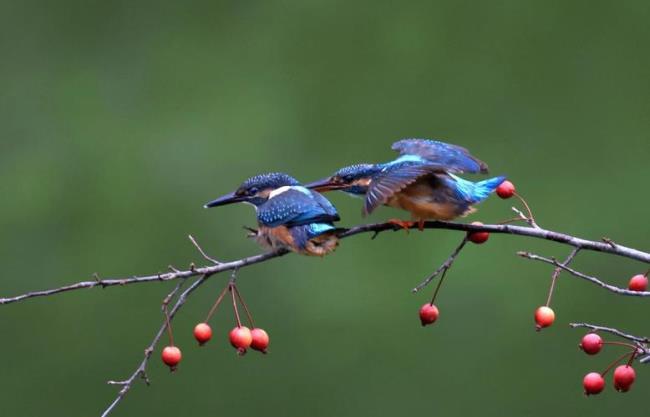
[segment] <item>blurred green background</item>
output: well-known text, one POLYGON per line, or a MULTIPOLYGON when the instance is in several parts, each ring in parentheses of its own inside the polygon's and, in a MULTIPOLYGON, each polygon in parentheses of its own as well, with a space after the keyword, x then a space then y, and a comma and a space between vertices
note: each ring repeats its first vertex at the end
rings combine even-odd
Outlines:
MULTIPOLYGON (((493 174, 507 174, 530 201, 542 226, 594 239, 604 236, 648 251, 648 163, 650 155, 650 6, 647 1, 347 2, 333 1, 37 2, 0 2, 0 223, 1 297, 87 279, 95 272, 106 278, 151 273, 202 261, 185 236, 192 233, 215 258, 230 260, 259 252, 240 227, 254 224, 253 210, 242 205, 206 211, 201 204, 232 189, 251 174, 282 169, 308 182, 347 164, 391 159, 390 143, 402 137, 434 137, 461 144, 489 163, 493 174)), ((410 289, 447 257, 460 239, 458 232, 431 231, 422 233, 359 236, 345 240, 337 252, 323 260, 290 256, 241 271, 239 284, 259 323, 271 333, 271 353, 238 358, 225 339, 233 318, 226 308, 214 318, 215 340, 199 350, 191 336, 192 326, 202 318, 228 277, 216 275, 191 298, 175 322, 176 338, 185 355, 179 371, 171 376, 155 355, 148 371, 154 385, 137 384, 113 415, 335 416, 466 415, 501 416, 604 415, 647 410, 650 369, 639 369, 634 390, 622 396, 609 389, 600 396, 584 399, 580 382, 587 371, 602 369, 620 350, 609 347, 598 357, 587 357, 575 348, 583 332, 568 329, 569 321, 588 321, 648 335, 648 300, 621 297, 563 275, 553 303, 557 324, 541 334, 533 331, 532 311, 545 300, 551 268, 515 257, 516 250, 532 250, 548 256, 566 256, 569 248, 519 237, 493 236, 486 245, 467 247, 450 273, 438 303, 442 314, 436 325, 421 329, 416 313, 433 289, 412 296, 410 289)), ((117 392, 104 381, 129 376, 161 322, 160 302, 174 283, 152 284, 69 293, 0 307, 2 373, 0 395, 4 416, 98 416, 117 392)), ((583 253, 574 265, 622 286, 646 266, 620 257, 583 253)), ((491 197, 469 220, 492 222, 509 217, 511 202, 491 197)), ((359 200, 331 194, 347 225, 362 222, 359 200)), ((368 220, 378 221, 401 214, 383 207, 368 220)))

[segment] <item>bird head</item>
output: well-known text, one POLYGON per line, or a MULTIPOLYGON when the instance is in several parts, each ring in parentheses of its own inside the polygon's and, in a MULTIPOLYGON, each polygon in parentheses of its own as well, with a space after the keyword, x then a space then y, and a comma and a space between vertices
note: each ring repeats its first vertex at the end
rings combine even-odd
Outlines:
POLYGON ((342 168, 337 171, 331 176, 305 185, 306 187, 319 192, 324 192, 332 190, 338 190, 354 194, 365 194, 373 178, 380 170, 379 166, 372 164, 357 164, 342 168))
POLYGON ((267 201, 272 191, 285 186, 296 186, 301 184, 295 178, 283 173, 267 173, 254 176, 244 181, 235 191, 222 196, 204 205, 205 209, 239 202, 246 202, 258 206, 267 201))

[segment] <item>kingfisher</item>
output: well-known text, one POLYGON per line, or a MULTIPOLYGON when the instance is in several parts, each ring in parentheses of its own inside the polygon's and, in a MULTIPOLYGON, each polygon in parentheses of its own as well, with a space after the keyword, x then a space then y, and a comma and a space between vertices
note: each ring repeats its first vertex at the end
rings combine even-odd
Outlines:
POLYGON ((392 149, 399 152, 399 157, 389 162, 376 164, 362 163, 341 168, 330 177, 305 185, 309 188, 321 192, 332 190, 340 190, 352 195, 364 198, 363 215, 368 215, 380 205, 384 205, 409 211, 413 221, 394 219, 388 221, 408 229, 418 222, 419 230, 423 229, 425 219, 450 220, 470 214, 476 210, 473 205, 485 200, 505 179, 504 175, 477 182, 468 181, 456 175, 463 173, 488 173, 488 168, 485 163, 471 155, 468 150, 462 147, 436 140, 422 139, 402 139, 392 144, 392 149))
POLYGON ((306 255, 323 256, 333 251, 338 245, 338 230, 333 224, 340 219, 335 207, 322 195, 303 186, 294 178, 284 173, 267 173, 254 176, 244 181, 234 192, 227 194, 205 204, 205 208, 215 207, 240 202, 248 203, 255 206, 258 226, 254 236, 257 242, 263 247, 274 250, 283 249, 306 255))

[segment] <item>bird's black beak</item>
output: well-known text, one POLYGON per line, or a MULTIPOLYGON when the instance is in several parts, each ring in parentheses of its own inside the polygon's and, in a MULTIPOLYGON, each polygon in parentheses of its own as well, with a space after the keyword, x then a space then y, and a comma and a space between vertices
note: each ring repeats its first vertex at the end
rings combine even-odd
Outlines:
POLYGON ((347 184, 342 184, 332 181, 331 176, 305 185, 305 187, 309 188, 318 192, 324 192, 332 190, 337 190, 347 188, 347 184))
POLYGON ((242 196, 238 196, 233 192, 220 197, 216 199, 205 204, 204 207, 207 208, 215 207, 245 201, 246 197, 242 196))

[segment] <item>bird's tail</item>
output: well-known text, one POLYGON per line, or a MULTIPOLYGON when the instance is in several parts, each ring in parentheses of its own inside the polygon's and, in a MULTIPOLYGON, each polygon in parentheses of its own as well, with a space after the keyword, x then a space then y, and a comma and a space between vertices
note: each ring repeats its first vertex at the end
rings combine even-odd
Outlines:
POLYGON ((477 182, 473 184, 474 186, 472 192, 473 203, 478 203, 486 199, 490 194, 496 190, 496 188, 507 178, 504 176, 500 176, 492 178, 477 182))
POLYGON ((310 223, 304 225, 294 226, 289 229, 292 236, 295 246, 300 249, 304 249, 309 240, 316 238, 322 235, 333 235, 337 228, 330 223, 310 223))
POLYGON ((299 253, 312 256, 323 256, 335 250, 338 245, 338 238, 337 234, 340 229, 329 223, 312 223, 307 225, 295 226, 290 229, 292 234, 295 246, 299 253))

